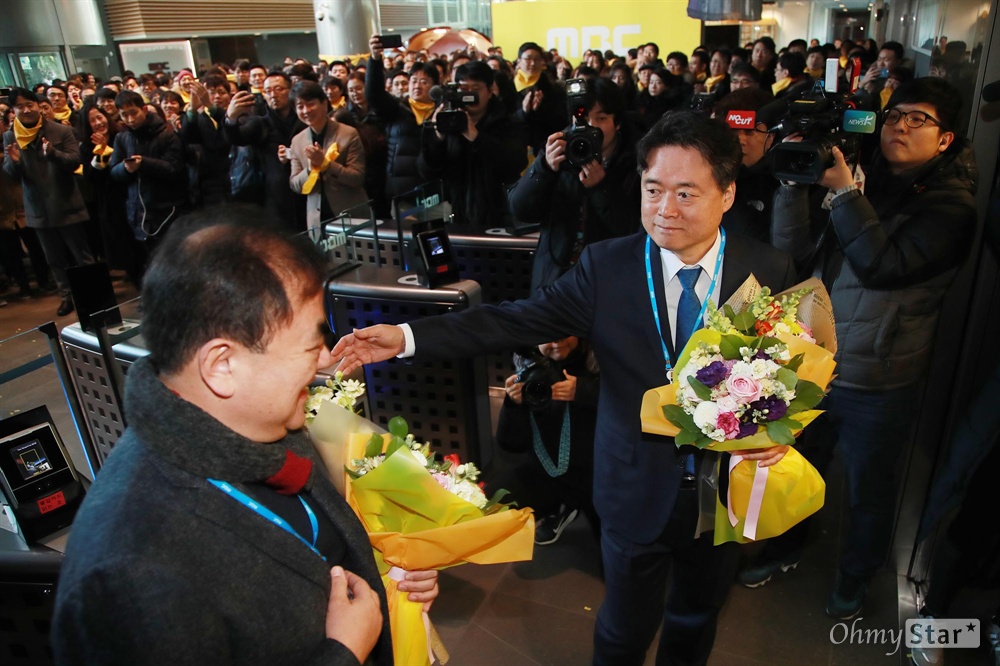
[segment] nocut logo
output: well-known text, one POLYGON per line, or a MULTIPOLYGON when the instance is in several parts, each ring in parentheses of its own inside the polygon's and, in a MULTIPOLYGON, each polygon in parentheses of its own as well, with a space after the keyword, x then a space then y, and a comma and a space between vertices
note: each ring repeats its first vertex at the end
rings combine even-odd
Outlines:
POLYGON ((756 115, 754 111, 749 111, 733 110, 728 113, 726 119, 727 123, 734 129, 753 129, 755 126, 756 115))

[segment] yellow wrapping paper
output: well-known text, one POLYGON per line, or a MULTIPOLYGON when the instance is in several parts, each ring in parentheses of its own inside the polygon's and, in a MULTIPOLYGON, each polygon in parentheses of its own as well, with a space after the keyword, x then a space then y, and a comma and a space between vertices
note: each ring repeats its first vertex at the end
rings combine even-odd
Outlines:
MULTIPOLYGON (((526 560, 531 559, 534 545, 534 518, 531 509, 509 509, 484 516, 480 509, 441 487, 407 449, 403 448, 387 458, 379 467, 346 484, 346 499, 362 521, 372 543, 388 597, 394 656, 396 664, 430 664, 428 642, 431 631, 422 611, 422 604, 410 601, 396 590, 396 583, 390 576, 392 566, 406 571, 439 569, 468 562, 486 564, 526 560)), ((343 455, 346 462, 363 457, 370 434, 357 433, 350 436, 343 455)), ((384 445, 388 445, 391 436, 383 435, 384 445)))
MULTIPOLYGON (((818 471, 793 447, 779 462, 768 468, 767 483, 756 528, 756 540, 778 536, 817 511, 823 506, 825 498, 825 483, 818 471)), ((715 545, 731 541, 746 543, 752 540, 743 536, 744 524, 757 466, 755 461, 743 460, 730 473, 729 499, 732 509, 738 520, 735 526, 731 524, 727 510, 717 496, 714 538, 715 545)))
MULTIPOLYGON (((804 359, 796 373, 800 379, 812 381, 825 391, 833 376, 835 365, 833 353, 817 345, 789 335, 776 336, 787 345, 791 357, 803 353, 804 359)), ((662 409, 663 405, 676 404, 676 385, 670 384, 648 390, 644 395, 640 409, 640 415, 643 432, 673 437, 679 433, 679 429, 666 418, 662 409)), ((775 446, 762 429, 757 434, 744 438, 712 443, 707 449, 716 451, 748 450, 775 446)), ((723 336, 715 331, 702 329, 693 333, 676 366, 681 369, 688 361, 691 351, 700 342, 717 345, 723 336)), ((805 427, 821 414, 822 410, 808 410, 791 416, 805 427)), ((797 435, 801 432, 801 428, 792 432, 797 435)), ((749 341, 750 337, 740 336, 749 341)))

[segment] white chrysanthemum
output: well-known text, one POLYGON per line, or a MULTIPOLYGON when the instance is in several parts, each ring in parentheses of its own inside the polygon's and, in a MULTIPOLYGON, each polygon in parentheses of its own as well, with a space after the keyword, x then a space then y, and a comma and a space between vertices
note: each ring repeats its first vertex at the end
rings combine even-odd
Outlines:
POLYGON ((461 480, 456 483, 451 490, 452 493, 481 509, 486 506, 488 500, 482 490, 475 484, 465 480, 461 480))
POLYGON ((719 406, 712 402, 707 401, 699 403, 694 411, 693 418, 697 426, 704 432, 708 429, 709 431, 715 429, 718 418, 719 410, 719 406))
POLYGON ((419 448, 417 449, 409 448, 410 452, 415 460, 417 460, 422 466, 426 467, 428 462, 427 458, 424 456, 419 448))

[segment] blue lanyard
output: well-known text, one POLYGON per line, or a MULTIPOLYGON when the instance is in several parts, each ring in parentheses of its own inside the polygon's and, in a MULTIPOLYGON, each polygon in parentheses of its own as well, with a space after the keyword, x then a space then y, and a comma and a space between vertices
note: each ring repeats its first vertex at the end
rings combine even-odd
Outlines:
MULTIPOLYGON (((653 314, 662 348, 665 362, 665 371, 668 383, 672 383, 672 361, 663 334, 653 280, 652 267, 652 241, 648 235, 646 241, 645 263, 647 283, 653 314)), ((698 329, 703 322, 708 302, 714 292, 720 272, 726 241, 726 230, 720 227, 721 242, 708 292, 702 304, 701 309, 691 333, 698 329)), ((664 285, 665 294, 667 285, 665 280, 664 285)), ((678 355, 683 350, 677 350, 678 355)))
POLYGON ((316 548, 318 537, 318 521, 314 512, 301 496, 297 496, 308 516, 312 530, 312 543, 309 542, 297 532, 282 518, 269 509, 227 483, 213 479, 207 479, 207 481, 224 492, 229 496, 269 521, 291 534, 297 538, 325 561, 327 560, 316 548))

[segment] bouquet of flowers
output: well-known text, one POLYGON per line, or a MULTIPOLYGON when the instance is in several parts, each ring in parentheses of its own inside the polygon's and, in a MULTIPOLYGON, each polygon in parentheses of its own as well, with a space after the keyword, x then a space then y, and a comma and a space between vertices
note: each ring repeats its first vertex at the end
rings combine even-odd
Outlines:
POLYGON ((395 587, 408 570, 440 569, 468 562, 487 564, 531 559, 533 551, 534 518, 530 509, 514 509, 500 502, 507 492, 501 490, 488 499, 478 481, 479 470, 470 462, 463 463, 453 454, 442 458, 431 453, 429 445, 417 441, 401 416, 390 419, 388 434, 355 414, 336 403, 336 388, 328 398, 320 398, 310 429, 316 445, 334 479, 340 478, 345 497, 367 530, 387 592, 395 662, 401 664, 431 664, 435 653, 446 659, 420 603, 411 602, 395 587))
MULTIPOLYGON (((814 312, 829 312, 823 286, 817 280, 775 296, 754 281, 737 292, 739 298, 720 309, 709 308, 705 328, 694 332, 678 360, 673 383, 646 392, 641 412, 643 431, 675 437, 676 445, 690 445, 714 451, 739 451, 795 444, 795 436, 821 413, 816 408, 834 374, 832 323, 817 316, 807 323, 799 311, 805 298, 814 312), (819 327, 823 340, 818 342, 814 329, 819 327)), ((759 468, 738 456, 731 457, 729 495, 724 513, 720 503, 716 515, 716 542, 765 538, 778 535, 822 507, 824 484, 816 471, 793 449, 775 467, 759 468), (748 497, 746 512, 735 510, 733 498, 748 497), (770 485, 766 486, 769 472, 784 480, 770 485), (720 519, 728 514, 728 525, 720 519)))

